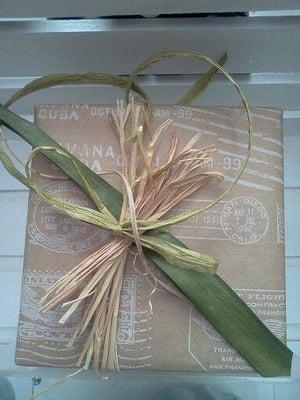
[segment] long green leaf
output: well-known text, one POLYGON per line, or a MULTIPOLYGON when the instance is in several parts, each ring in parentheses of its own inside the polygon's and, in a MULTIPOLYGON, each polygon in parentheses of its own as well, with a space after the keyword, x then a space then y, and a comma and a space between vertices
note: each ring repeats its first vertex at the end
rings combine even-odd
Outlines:
MULTIPOLYGON (((191 300, 194 305, 213 325, 228 342, 263 376, 285 376, 290 375, 291 368, 292 352, 277 338, 271 332, 228 285, 218 276, 206 274, 184 269, 166 262, 162 257, 153 252, 148 252, 149 256, 161 270, 165 272, 183 293, 191 300)), ((39 128, 0 105, 0 122, 18 134, 34 147, 43 146, 58 146, 58 144, 39 128)), ((84 167, 86 173, 106 205, 117 218, 121 208, 122 196, 118 191, 88 168, 84 167)), ((72 162, 68 163, 64 157, 44 151, 44 155, 59 166, 70 178, 84 188, 83 182, 72 162)), ((150 235, 156 235, 160 238, 184 247, 173 235, 159 231, 152 231, 150 235)))
MULTIPOLYGON (((262 375, 266 377, 277 376, 286 376, 290 375, 292 355, 292 351, 285 346, 262 322, 229 286, 216 274, 203 274, 190 270, 183 270, 177 266, 171 265, 154 252, 148 253, 153 262, 160 267, 181 290, 192 303, 212 324, 227 341, 262 375)), ((184 246, 179 240, 169 234, 159 233, 160 239, 170 240, 178 245, 184 246)))

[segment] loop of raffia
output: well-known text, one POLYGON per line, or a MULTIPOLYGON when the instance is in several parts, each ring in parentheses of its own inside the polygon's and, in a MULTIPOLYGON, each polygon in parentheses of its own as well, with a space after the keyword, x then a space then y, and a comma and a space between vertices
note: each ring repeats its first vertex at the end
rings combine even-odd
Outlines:
MULTIPOLYGON (((41 301, 43 314, 60 306, 67 309, 59 322, 63 325, 77 311, 82 307, 82 316, 69 343, 70 347, 80 335, 87 334, 87 339, 77 363, 78 367, 83 364, 86 368, 93 364, 94 369, 118 369, 117 342, 117 321, 124 270, 129 248, 134 243, 147 273, 154 275, 149 268, 143 252, 143 247, 157 252, 170 263, 202 272, 214 273, 219 263, 216 259, 163 240, 144 232, 153 229, 161 218, 180 202, 208 183, 212 178, 222 176, 216 172, 203 172, 202 168, 208 161, 208 155, 215 151, 214 147, 197 148, 200 136, 194 137, 179 151, 177 134, 173 133, 167 158, 161 166, 156 165, 157 148, 162 135, 172 123, 171 119, 166 121, 153 133, 145 108, 135 104, 132 99, 127 106, 120 100, 116 111, 112 111, 112 124, 118 136, 123 164, 122 172, 103 172, 118 174, 122 180, 123 203, 119 221, 110 213, 94 190, 88 178, 82 171, 77 163, 72 159, 97 210, 73 204, 51 196, 34 182, 31 176, 31 169, 26 163, 26 177, 18 171, 1 146, 0 158, 9 172, 35 192, 47 203, 73 217, 111 231, 113 235, 112 239, 69 271, 50 288, 41 301)), ((66 157, 70 157, 63 149, 43 146, 35 148, 27 162, 32 160, 35 155, 43 150, 54 151, 66 157)), ((167 219, 169 225, 181 216, 177 216, 167 219)), ((188 218, 187 213, 183 213, 184 219, 188 218)))

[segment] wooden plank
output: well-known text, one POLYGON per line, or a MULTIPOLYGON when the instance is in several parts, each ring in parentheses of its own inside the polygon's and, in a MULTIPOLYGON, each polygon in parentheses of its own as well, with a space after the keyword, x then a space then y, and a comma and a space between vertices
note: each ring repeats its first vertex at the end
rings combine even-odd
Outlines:
POLYGON ((154 0, 150 1, 144 0, 130 0, 125 2, 122 0, 116 0, 112 1, 104 0, 99 1, 95 0, 87 0, 83 2, 79 0, 53 0, 50 2, 46 0, 26 0, 26 7, 20 7, 20 0, 2 0, 1 5, 1 16, 6 18, 37 17, 65 17, 98 16, 129 15, 140 15, 149 16, 163 14, 202 13, 212 13, 245 11, 273 10, 282 9, 288 10, 298 8, 299 4, 298 0, 285 0, 284 4, 281 0, 228 0, 225 2, 222 0, 203 0, 200 2, 196 0, 175 1, 173 0, 154 0))
POLYGON ((274 386, 274 395, 273 399, 276 400, 299 400, 300 387, 299 383, 296 382, 292 385, 281 384, 274 386))
POLYGON ((300 178, 299 174, 300 162, 300 154, 299 150, 300 146, 300 119, 284 119, 283 129, 284 133, 284 182, 286 187, 300 187, 300 178))
POLYGON ((300 267, 298 268, 292 268, 287 269, 286 274, 286 280, 287 302, 287 322, 289 325, 298 324, 292 329, 290 334, 290 338, 300 340, 300 312, 299 314, 300 306, 300 297, 299 293, 300 277, 300 267))
POLYGON ((296 189, 285 189, 285 222, 286 256, 300 256, 299 238, 300 216, 300 188, 296 189))
MULTIPOLYGON (((288 325, 288 340, 291 341, 299 341, 299 347, 300 345, 300 324, 294 323, 294 324, 292 323, 288 325)), ((289 309, 289 304, 287 304, 287 305, 289 309)), ((300 352, 300 346, 299 348, 299 354, 300 352)), ((287 271, 288 273, 290 272, 288 271, 287 271)), ((289 298, 289 293, 288 296, 289 298)))
POLYGON ((0 256, 23 256, 25 239, 25 229, 27 212, 28 192, 23 192, 0 192, 0 219, 1 223, 0 238, 0 256))
POLYGON ((300 257, 298 256, 287 256, 286 259, 286 268, 296 268, 294 267, 298 268, 300 265, 300 257))
MULTIPOLYGON (((0 162, 0 191, 5 191, 5 190, 9 191, 14 190, 27 190, 27 188, 8 173, 0 162)), ((8 140, 9 147, 19 159, 21 161, 25 164, 31 151, 31 146, 22 140, 18 139, 16 140, 8 140)), ((24 173, 24 168, 20 163, 16 162, 16 166, 24 173)))
POLYGON ((289 10, 277 10, 257 11, 253 11, 249 12, 249 16, 254 17, 264 17, 266 16, 279 17, 283 16, 300 15, 300 9, 291 9, 289 10))
POLYGON ((21 288, 22 275, 22 271, 8 271, 4 272, 0 272, 1 280, 1 292, 0 297, 1 301, 0 314, 0 327, 16 327, 18 322, 18 318, 20 302, 21 288))
POLYGON ((0 256, 0 274, 7 271, 12 272, 12 271, 16 271, 18 272, 22 270, 23 268, 23 256, 10 256, 6 257, 4 256, 0 256))
POLYGON ((290 135, 294 135, 295 136, 300 135, 300 111, 293 111, 287 112, 289 111, 284 111, 284 130, 285 132, 289 132, 290 135))
MULTIPOLYGON (((174 48, 199 50, 216 59, 226 50, 229 54, 227 68, 233 73, 281 72, 294 72, 300 62, 300 54, 298 50, 300 45, 300 16, 265 18, 234 17, 216 18, 171 18, 127 19, 63 20, 12 22, 0 22, 0 47, 3 55, 0 66, 0 76, 32 76, 57 72, 82 72, 88 70, 107 71, 114 73, 128 74, 137 63, 146 57, 159 51, 174 48)), ((204 72, 207 66, 184 59, 172 60, 167 61, 152 69, 152 73, 172 74, 204 72)))
MULTIPOLYGON (((300 109, 300 73, 292 74, 270 74, 234 75, 244 92, 250 104, 256 106, 278 107, 294 113, 300 109)), ((101 86, 90 85, 78 86, 57 87, 35 93, 21 100, 12 106, 12 110, 23 115, 31 115, 34 104, 63 104, 67 103, 96 104, 110 104, 115 103, 117 99, 123 97, 122 91, 108 86, 101 86)), ((140 82, 155 104, 168 104, 176 102, 190 87, 194 83, 198 76, 194 75, 186 76, 163 76, 157 75, 140 78, 140 82)), ((239 100, 232 86, 221 76, 217 76, 210 84, 203 95, 194 104, 213 105, 239 105, 239 100)), ((15 92, 34 78, 0 78, 0 102, 4 104, 15 92)), ((300 118, 300 115, 291 115, 292 119, 300 118)))

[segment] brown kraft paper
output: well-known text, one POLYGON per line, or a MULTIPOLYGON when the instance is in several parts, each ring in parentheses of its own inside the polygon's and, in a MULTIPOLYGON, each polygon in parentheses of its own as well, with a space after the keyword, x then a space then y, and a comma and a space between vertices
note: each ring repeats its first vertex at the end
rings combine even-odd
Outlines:
MULTIPOLYGON (((286 340, 284 260, 282 112, 274 109, 256 108, 252 110, 254 130, 251 158, 239 182, 229 195, 209 210, 170 228, 171 232, 191 248, 216 257, 220 260, 219 274, 282 341, 286 340)), ((118 346, 119 362, 122 369, 180 370, 240 374, 250 374, 255 372, 212 326, 189 302, 178 298, 162 288, 154 290, 153 281, 145 272, 133 246, 128 258, 122 292, 118 325, 118 346), (150 302, 154 310, 151 314, 150 302)), ((80 312, 64 326, 57 325, 63 310, 60 308, 42 315, 39 310, 39 300, 48 288, 63 274, 104 243, 110 233, 60 213, 41 201, 35 194, 31 194, 29 202, 21 304, 17 338, 16 361, 17 365, 58 366, 74 366, 86 337, 80 337, 70 349, 66 346, 80 312)), ((180 204, 171 214, 192 208, 202 208, 217 197, 235 178, 247 154, 247 122, 245 112, 238 108, 213 107, 195 108, 162 106, 155 109, 153 125, 157 126, 167 118, 171 118, 173 123, 161 140, 157 162, 165 156, 171 132, 177 132, 181 146, 197 133, 201 135, 199 145, 214 144, 217 148, 205 168, 222 172, 225 179, 216 180, 180 204)), ((120 168, 122 161, 119 153, 117 138, 110 124, 110 107, 99 105, 40 105, 35 107, 35 121, 44 130, 97 173, 120 168)), ((69 180, 54 180, 38 177, 39 182, 50 194, 84 205, 93 206, 79 187, 69 180)), ((53 164, 40 155, 33 163, 36 170, 57 176, 63 173, 53 164)), ((154 273, 167 284, 173 284, 153 265, 154 273)), ((110 180, 115 186, 119 182, 110 180)))

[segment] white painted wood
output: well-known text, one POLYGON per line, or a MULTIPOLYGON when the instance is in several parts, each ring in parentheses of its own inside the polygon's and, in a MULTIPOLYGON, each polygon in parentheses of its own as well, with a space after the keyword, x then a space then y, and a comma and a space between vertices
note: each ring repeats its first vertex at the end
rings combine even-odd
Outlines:
MULTIPOLYGON (((0 22, 0 47, 3 55, 0 65, 0 76, 33 76, 64 71, 81 72, 89 70, 128 74, 136 64, 147 56, 154 54, 161 50, 173 48, 198 50, 214 58, 218 58, 226 50, 229 56, 227 66, 228 70, 235 73, 280 72, 295 72, 300 61, 299 47, 300 43, 300 16, 278 18, 257 18, 239 17, 211 18, 126 19, 116 20, 112 19, 32 21, 18 22, 0 22)), ((204 65, 191 62, 187 60, 169 60, 150 70, 156 73, 166 74, 193 73, 204 71, 204 65)))
MULTIPOLYGON (((295 111, 300 110, 300 73, 292 74, 272 74, 234 75, 235 79, 239 82, 250 104, 254 106, 261 106, 282 108, 287 111, 295 111)), ((85 85, 87 86, 70 86, 58 87, 40 91, 24 98, 12 106, 12 110, 20 114, 32 114, 33 104, 50 104, 55 103, 59 104, 72 103, 108 104, 115 103, 117 99, 123 96, 119 89, 106 86, 85 85)), ((163 76, 158 75, 141 78, 140 82, 155 104, 173 104, 180 99, 198 77, 197 75, 163 76)), ((229 106, 241 104, 239 98, 231 85, 221 76, 216 76, 204 93, 194 104, 229 106)), ((0 78, 0 102, 4 103, 18 90, 35 78, 0 78)), ((99 63, 98 72, 102 69, 99 63)))
POLYGON ((286 257, 286 267, 289 268, 298 268, 300 265, 300 257, 298 256, 290 256, 286 257))
POLYGON ((0 256, 23 256, 25 239, 25 228, 27 212, 28 192, 23 192, 4 192, 0 193, 0 219, 1 223, 0 236, 0 256))
MULTIPOLYGON (((20 303, 21 287, 22 275, 22 271, 7 271, 5 272, 1 272, 1 293, 0 297, 1 301, 0 314, 0 327, 16 327, 18 322, 19 307, 20 303)), ((0 343, 1 341, 1 332, 0 334, 0 343)))
MULTIPOLYGON (((251 11, 249 12, 249 16, 254 17, 264 17, 268 16, 277 17, 287 16, 296 15, 300 16, 300 10, 299 8, 297 9, 293 9, 277 10, 257 11, 251 11)), ((297 4, 297 7, 299 7, 299 4, 297 4)))
POLYGON ((112 1, 104 0, 87 0, 83 2, 79 0, 54 0, 50 1, 44 0, 26 0, 26 7, 20 7, 20 0, 2 0, 1 5, 1 16, 6 18, 55 17, 68 17, 97 16, 128 15, 153 15, 177 13, 206 13, 211 12, 215 13, 226 12, 270 10, 283 9, 288 10, 298 8, 299 4, 298 0, 266 0, 263 1, 259 0, 203 0, 200 2, 197 0, 173 1, 175 0, 153 0, 149 1, 145 0, 127 0, 129 1, 117 0, 112 1))
POLYGON ((283 128, 284 132, 288 132, 290 136, 295 136, 300 135, 300 111, 288 112, 284 112, 284 126, 283 128))
POLYGON ((293 385, 282 384, 275 386, 274 391, 274 400, 299 400, 300 386, 299 382, 293 385))
MULTIPOLYGON (((26 162, 29 155, 31 151, 31 146, 24 141, 19 139, 15 140, 10 140, 6 143, 8 143, 9 147, 23 164, 19 163, 20 162, 14 161, 19 170, 24 173, 24 169, 23 166, 26 162)), ((27 190, 27 188, 8 173, 0 162, 0 191, 9 190, 7 191, 16 190, 27 190)), ((11 156, 12 159, 12 155, 11 156)))
MULTIPOLYGON (((287 335, 288 333, 288 340, 291 342, 299 342, 299 352, 298 352, 300 355, 300 324, 296 323, 292 323, 288 324, 287 335)), ((288 303, 288 308, 290 308, 289 304, 288 303)), ((299 271, 298 269, 298 273, 299 275, 299 271)), ((289 270, 288 273, 289 274, 290 274, 289 270)), ((288 313, 289 315, 289 310, 288 313)))
POLYGON ((300 176, 299 172, 300 164, 300 154, 299 150, 300 142, 300 119, 284 119, 283 131, 284 133, 284 182, 286 187, 300 187, 300 176))
POLYGON ((289 326, 295 324, 295 326, 291 328, 291 333, 290 331, 289 337, 291 340, 295 339, 300 340, 300 307, 299 284, 300 286, 300 266, 299 268, 287 269, 286 274, 286 279, 287 301, 287 322, 289 326))
POLYGON ((285 189, 285 224, 286 252, 286 256, 299 256, 300 254, 299 238, 300 230, 300 188, 297 189, 285 189))
POLYGON ((18 271, 16 272, 22 271, 23 267, 23 256, 10 256, 4 257, 6 256, 0 256, 0 274, 7 271, 11 272, 14 271, 18 271))

